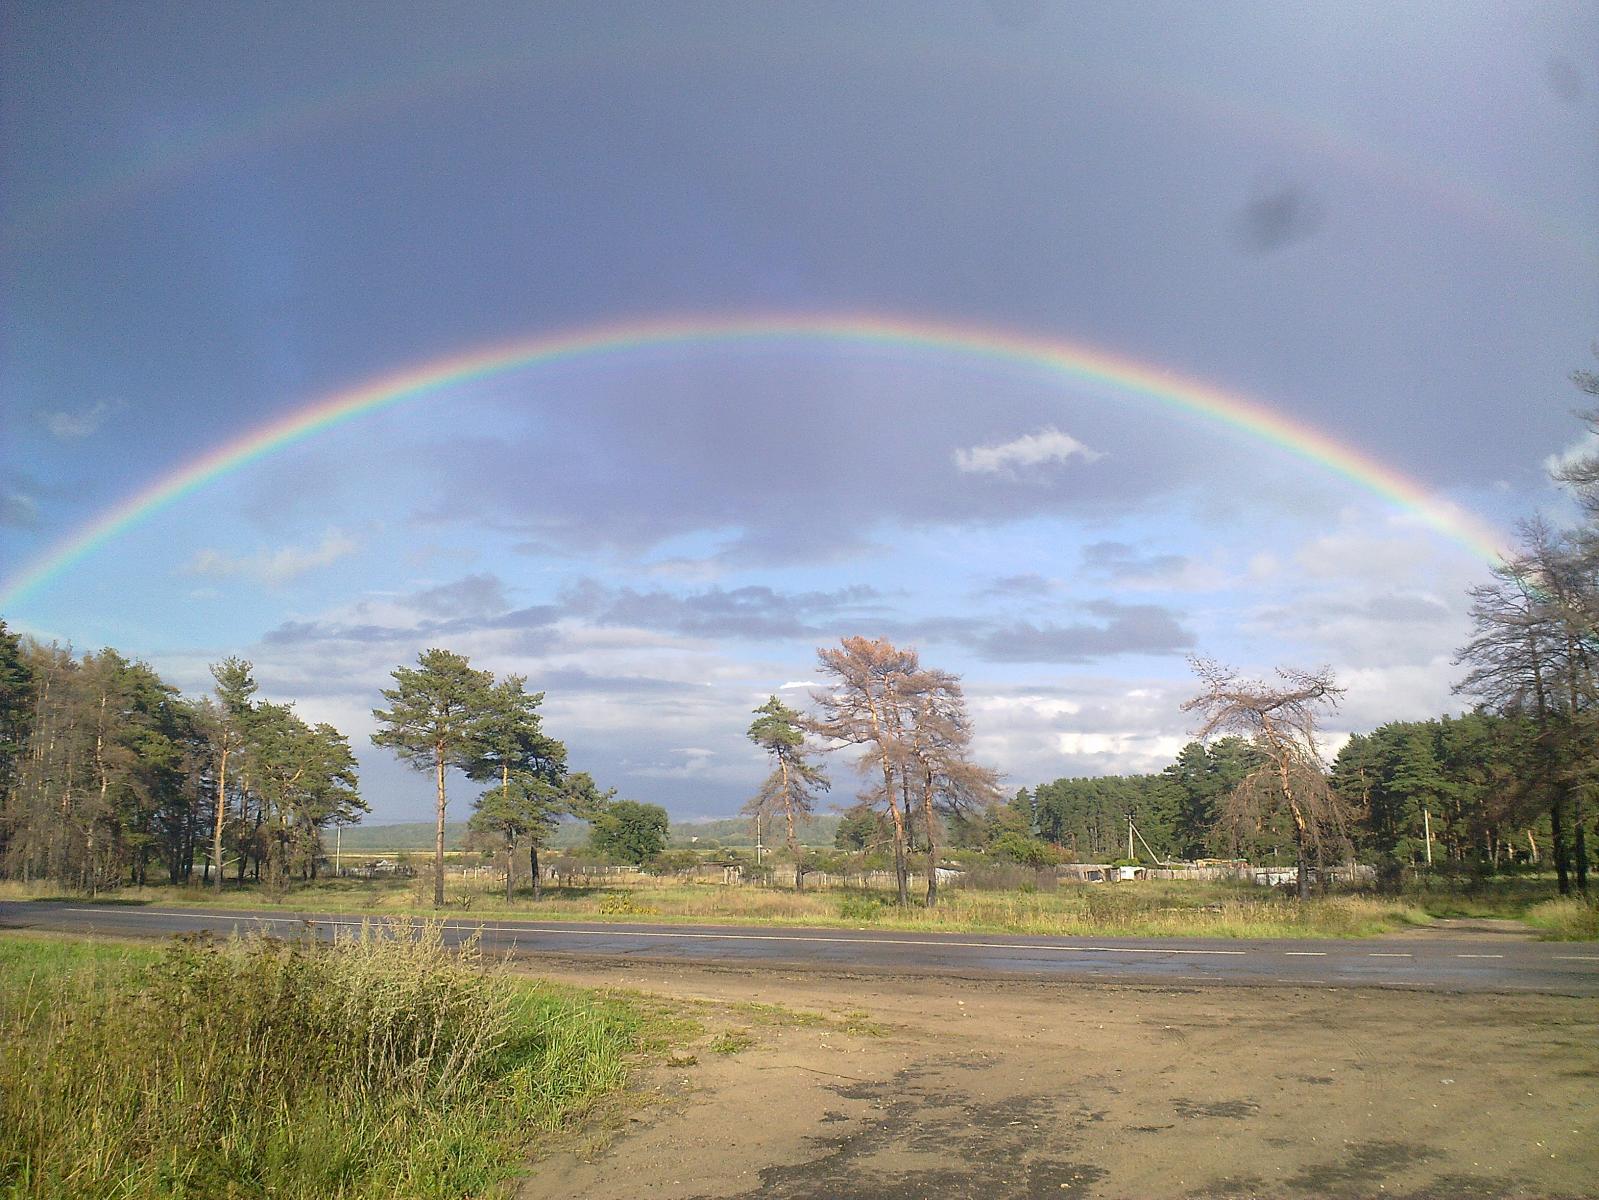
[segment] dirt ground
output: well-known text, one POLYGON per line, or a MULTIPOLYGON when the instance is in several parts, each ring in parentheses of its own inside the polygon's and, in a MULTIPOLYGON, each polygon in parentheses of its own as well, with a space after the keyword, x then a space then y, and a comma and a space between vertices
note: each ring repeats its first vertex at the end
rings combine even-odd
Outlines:
POLYGON ((520 1193, 522 1200, 588 1197, 730 1198, 788 1200, 1194 1196, 1599 1197, 1599 1006, 1590 999, 1252 987, 1151 988, 739 971, 630 963, 611 968, 574 964, 540 968, 540 974, 588 985, 634 989, 696 1002, 706 1033, 671 1065, 650 1069, 637 1083, 645 1102, 627 1106, 608 1131, 543 1159, 520 1193), (782 1005, 799 1016, 776 1015, 758 1005, 782 1005))

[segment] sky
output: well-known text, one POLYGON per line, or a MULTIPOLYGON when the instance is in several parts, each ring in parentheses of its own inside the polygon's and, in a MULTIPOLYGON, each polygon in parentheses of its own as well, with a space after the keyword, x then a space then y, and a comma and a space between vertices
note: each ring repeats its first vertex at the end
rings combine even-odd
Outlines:
MULTIPOLYGON (((1522 517, 1568 512, 1546 469, 1583 439, 1570 372, 1591 367, 1599 325, 1599 9, 1581 3, 1253 4, 608 4, 9 4, 0 10, 0 614, 12 628, 87 650, 111 644, 198 695, 221 657, 249 658, 264 694, 351 736, 375 822, 428 817, 432 784, 367 743, 389 671, 440 645, 545 692, 544 725, 601 784, 687 819, 734 814, 765 772, 744 731, 768 694, 809 705, 819 648, 847 635, 886 637, 963 676, 981 757, 1017 788, 1064 776, 1160 770, 1189 736, 1195 653, 1259 674, 1279 665, 1332 668, 1348 691, 1330 735, 1464 709, 1451 656, 1469 635, 1468 595, 1522 517), (344 399, 346 419, 320 426, 308 415, 344 399), (276 428, 282 444, 246 454, 247 440, 276 428)), ((833 799, 848 804, 856 776, 838 761, 833 799)))

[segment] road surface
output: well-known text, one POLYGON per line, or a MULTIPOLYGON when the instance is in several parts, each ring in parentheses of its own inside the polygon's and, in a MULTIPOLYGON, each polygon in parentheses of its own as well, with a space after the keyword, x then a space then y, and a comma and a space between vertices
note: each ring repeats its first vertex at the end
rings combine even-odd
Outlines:
MULTIPOLYGON (((1579 996, 1599 995, 1599 944, 1543 943, 1502 936, 1432 935, 1423 930, 1369 940, 1246 940, 1041 937, 1028 935, 915 933, 884 930, 581 922, 451 918, 444 922, 445 939, 453 943, 477 934, 485 951, 536 961, 541 956, 586 960, 694 963, 753 969, 775 967, 832 973, 877 973, 1077 982, 1097 980, 1173 985, 1234 984, 1310 987, 1393 987, 1439 991, 1532 992, 1579 996)), ((286 937, 313 929, 321 938, 361 927, 360 915, 52 902, 0 902, 0 927, 155 937, 203 930, 221 934, 259 930, 286 937)))

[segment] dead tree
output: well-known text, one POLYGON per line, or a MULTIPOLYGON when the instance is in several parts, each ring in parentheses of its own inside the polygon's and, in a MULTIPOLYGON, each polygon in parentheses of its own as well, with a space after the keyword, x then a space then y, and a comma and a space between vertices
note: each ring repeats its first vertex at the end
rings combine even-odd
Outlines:
POLYGON ((937 903, 940 817, 988 809, 999 802, 998 773, 970 761, 972 729, 958 677, 944 671, 924 670, 917 675, 909 710, 911 721, 905 743, 904 781, 919 793, 920 815, 926 831, 927 853, 926 907, 933 908, 937 903))
POLYGON ((893 821, 895 866, 900 904, 909 904, 908 835, 908 804, 897 803, 905 776, 905 735, 910 725, 909 702, 917 686, 920 662, 915 650, 896 648, 884 639, 844 638, 837 649, 818 649, 818 668, 835 681, 832 690, 812 694, 820 713, 809 725, 814 733, 835 743, 860 747, 866 751, 857 764, 862 771, 880 771, 882 783, 864 792, 862 799, 870 803, 883 805, 893 821))
POLYGON ((1346 846, 1348 818, 1343 803, 1332 788, 1317 737, 1317 721, 1322 709, 1335 709, 1342 693, 1328 667, 1315 672, 1278 667, 1276 684, 1240 677, 1233 669, 1197 657, 1190 662, 1204 689, 1182 706, 1184 712, 1199 712, 1203 719, 1197 734, 1203 741, 1219 734, 1249 737, 1263 755, 1262 764, 1249 773, 1224 803, 1223 821, 1262 824, 1280 811, 1287 811, 1293 823, 1298 873, 1297 893, 1301 900, 1308 898, 1310 856, 1313 851, 1319 861, 1330 846, 1346 846))

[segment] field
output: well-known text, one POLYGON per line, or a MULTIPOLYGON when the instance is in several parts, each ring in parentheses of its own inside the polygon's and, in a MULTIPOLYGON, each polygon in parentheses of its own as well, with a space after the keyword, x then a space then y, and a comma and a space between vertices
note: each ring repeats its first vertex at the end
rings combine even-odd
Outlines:
POLYGON ((569 1126, 620 1087, 630 1067, 676 1031, 660 1009, 559 985, 521 980, 449 950, 426 928, 366 933, 331 949, 266 940, 225 943, 182 939, 162 949, 63 939, 0 936, 0 1195, 8 1197, 372 1197, 482 1194, 512 1173, 555 1132, 569 1126))
MULTIPOLYGON (((1006 932, 1059 935, 1254 938, 1364 937, 1459 916, 1524 920, 1547 938, 1599 938, 1599 911, 1591 904, 1555 898, 1552 880, 1513 878, 1469 886, 1413 888, 1399 895, 1335 894, 1302 904, 1279 892, 1245 883, 1140 881, 1108 885, 1067 883, 1045 890, 945 889, 936 909, 893 905, 890 892, 860 890, 807 891, 626 875, 607 878, 602 885, 549 887, 537 903, 526 889, 509 902, 491 877, 447 877, 448 910, 453 914, 606 921, 640 920, 800 925, 961 932, 1006 932)), ((298 886, 279 901, 255 886, 231 886, 219 896, 201 887, 122 889, 116 902, 236 907, 282 906, 288 910, 421 916, 431 913, 429 878, 421 872, 414 879, 326 879, 298 886)), ((0 885, 0 898, 43 898, 50 889, 0 885)))

